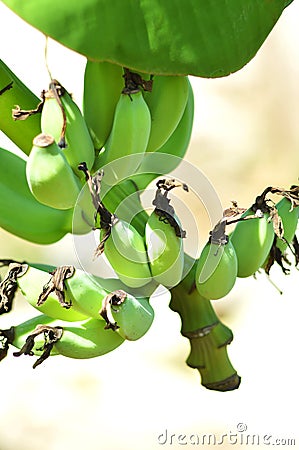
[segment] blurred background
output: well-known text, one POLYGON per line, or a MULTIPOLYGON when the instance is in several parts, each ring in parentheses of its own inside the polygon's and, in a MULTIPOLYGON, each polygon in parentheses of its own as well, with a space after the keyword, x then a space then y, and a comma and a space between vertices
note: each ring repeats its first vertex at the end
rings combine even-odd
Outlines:
MULTIPOLYGON (((124 344, 112 353, 93 360, 78 361, 55 356, 33 371, 31 357, 13 358, 11 354, 1 363, 0 450, 27 450, 98 449, 151 450, 162 447, 182 448, 178 435, 187 435, 187 447, 194 448, 188 438, 193 434, 214 433, 220 442, 222 433, 228 435, 226 443, 217 447, 231 448, 234 435, 245 435, 271 436, 271 444, 276 439, 295 439, 299 447, 298 418, 294 410, 298 392, 297 320, 298 316, 298 271, 294 269, 287 277, 274 268, 271 277, 282 292, 282 296, 263 274, 258 274, 257 279, 240 279, 228 297, 213 303, 221 320, 234 331, 234 339, 229 348, 230 360, 243 380, 238 390, 225 393, 209 391, 201 386, 198 372, 186 366, 185 361, 189 353, 189 342, 180 335, 180 321, 178 315, 169 309, 167 294, 153 300, 156 317, 151 329, 140 341, 124 344)), ((186 160, 200 169, 214 187, 224 208, 229 206, 231 200, 237 200, 240 207, 248 207, 267 185, 287 187, 298 181, 299 155, 299 104, 298 3, 293 2, 285 11, 255 58, 239 72, 222 79, 191 79, 195 94, 195 116, 193 134, 186 160)), ((23 22, 0 3, 0 58, 38 95, 47 87, 49 80, 44 58, 45 40, 41 34, 23 22)), ((28 243, 0 230, 0 258, 26 259, 54 264, 78 264, 72 236, 67 236, 56 244, 45 247, 28 243)), ((73 95, 81 106, 84 66, 84 58, 49 40, 48 63, 52 73, 73 95)), ((0 329, 32 317, 34 312, 20 297, 14 314, 0 317, 0 329)), ((201 225, 202 206, 189 205, 198 221, 201 244, 207 239, 207 224, 201 225)), ((14 150, 13 145, 0 133, 0 146, 14 150)), ((192 254, 192 235, 187 243, 192 254)), ((262 448, 261 444, 250 448, 262 448)))

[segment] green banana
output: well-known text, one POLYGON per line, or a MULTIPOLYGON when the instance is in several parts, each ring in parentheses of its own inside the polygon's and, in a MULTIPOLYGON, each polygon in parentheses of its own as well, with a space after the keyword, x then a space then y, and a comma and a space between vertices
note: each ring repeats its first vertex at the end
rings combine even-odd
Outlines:
POLYGON ((115 110, 119 97, 121 90, 122 92, 124 82, 123 77, 123 71, 121 66, 106 62, 87 60, 85 68, 84 79, 83 106, 83 111, 84 117, 94 141, 94 145, 96 149, 100 149, 104 146, 111 131, 114 117, 115 110))
POLYGON ((14 356, 20 356, 23 354, 40 356, 33 366, 35 368, 49 356, 59 354, 70 358, 81 359, 86 359, 100 356, 114 350, 122 344, 125 340, 118 334, 111 330, 105 329, 105 321, 91 318, 76 322, 59 321, 59 320, 50 318, 44 315, 40 315, 21 324, 13 327, 13 337, 9 343, 21 350, 18 352, 14 352, 14 356))
POLYGON ((256 201, 240 218, 244 220, 238 222, 231 235, 230 240, 236 252, 238 263, 238 277, 248 277, 252 275, 261 267, 270 251, 274 238, 274 230, 272 222, 270 220, 269 209, 261 195, 256 201), (253 218, 244 219, 250 216, 253 218))
POLYGON ((40 120, 39 115, 34 115, 25 120, 13 120, 12 115, 12 108, 16 108, 20 105, 28 110, 35 108, 40 101, 38 97, 34 95, 10 69, 0 59, 0 130, 4 132, 12 142, 14 142, 27 156, 31 150, 33 138, 40 132, 40 120))
POLYGON ((112 294, 106 298, 101 309, 100 313, 107 323, 106 328, 110 328, 117 331, 122 338, 133 341, 141 338, 149 330, 154 318, 154 311, 147 298, 136 298, 132 295, 128 294, 123 291, 116 291, 119 295, 112 294))
POLYGON ((180 164, 186 153, 190 141, 193 123, 194 111, 194 98, 192 86, 188 79, 188 100, 183 114, 175 130, 164 144, 154 152, 146 152, 136 174, 130 179, 138 186, 139 190, 144 190, 151 181, 161 175, 169 173, 175 169, 180 164))
MULTIPOLYGON (((150 269, 148 263, 148 259, 144 241, 143 238, 131 224, 121 219, 115 218, 114 223, 112 224, 110 236, 106 240, 104 246, 104 253, 112 267, 122 282, 128 286, 134 288, 138 288, 144 286, 152 280, 150 269)), ((105 239, 105 231, 101 231, 101 240, 105 239)))
MULTIPOLYGON (((175 230, 165 217, 158 215, 155 210, 154 210, 149 217, 145 229, 145 237, 148 257, 150 264, 150 269, 154 280, 158 283, 163 285, 168 288, 171 288, 180 282, 182 277, 184 264, 184 253, 182 237, 177 235, 175 230)), ((173 217, 173 218, 178 222, 177 218, 173 217)))
POLYGON ((105 149, 103 153, 99 155, 98 160, 95 165, 104 169, 106 183, 112 185, 132 175, 140 164, 146 149, 150 133, 151 125, 151 119, 149 109, 140 91, 137 90, 132 93, 121 93, 120 97, 116 106, 112 128, 111 132, 105 144, 105 149))
POLYGON ((156 75, 153 80, 152 92, 145 92, 144 97, 150 110, 151 120, 151 125, 150 134, 146 151, 151 152, 155 151, 165 144, 180 122, 186 106, 189 94, 188 77, 186 76, 160 76, 156 75))
POLYGON ((170 199, 167 197, 170 190, 176 187, 182 187, 188 191, 187 185, 176 184, 174 180, 161 179, 156 183, 157 188, 155 197, 152 203, 156 207, 150 215, 147 221, 145 229, 145 239, 151 272, 154 280, 166 287, 171 288, 180 282, 183 274, 184 262, 184 253, 182 239, 186 236, 186 232, 182 230, 179 220, 176 216, 174 208, 170 204, 170 199))
POLYGON ((21 238, 37 244, 49 244, 59 241, 67 232, 71 230, 72 214, 72 210, 60 211, 44 205, 37 201, 30 191, 26 179, 26 160, 7 150, 0 148, 0 226, 7 231, 21 238))
MULTIPOLYGON (((74 306, 73 296, 70 295, 69 290, 69 284, 66 283, 66 279, 62 286, 63 290, 59 290, 53 286, 53 290, 51 292, 51 275, 48 270, 43 270, 37 267, 30 266, 26 264, 21 264, 20 269, 22 271, 16 280, 19 289, 27 302, 42 313, 50 317, 70 321, 76 321, 86 319, 89 315, 86 313, 80 311, 80 308, 76 308, 76 305, 74 306), (40 301, 41 297, 47 292, 46 300, 40 301)), ((9 270, 13 269, 16 265, 10 265, 9 270)), ((85 296, 89 295, 89 291, 85 290, 85 296)), ((69 270, 71 274, 73 273, 69 270)))
POLYGON ((41 129, 43 133, 51 135, 62 149, 65 157, 77 176, 82 176, 82 172, 78 171, 78 165, 84 161, 90 169, 93 165, 95 156, 94 146, 85 121, 79 108, 70 95, 65 89, 60 86, 54 81, 50 83, 50 89, 44 93, 44 101, 41 116, 41 129))
POLYGON ((27 161, 26 170, 26 175, 29 187, 33 195, 41 203, 59 209, 67 209, 72 208, 75 204, 81 188, 80 181, 73 172, 62 151, 56 143, 53 136, 41 133, 33 140, 33 146, 27 161))
POLYGON ((212 300, 219 299, 227 295, 233 287, 237 278, 238 264, 236 253, 230 239, 226 243, 221 244, 210 241, 205 245, 198 260, 196 275, 196 288, 201 295, 212 300))
POLYGON ((282 254, 285 252, 289 244, 291 243, 297 229, 298 223, 298 219, 299 207, 297 206, 292 207, 291 201, 284 197, 276 204, 276 208, 282 222, 283 228, 283 239, 277 239, 276 243, 276 247, 278 247, 282 254))

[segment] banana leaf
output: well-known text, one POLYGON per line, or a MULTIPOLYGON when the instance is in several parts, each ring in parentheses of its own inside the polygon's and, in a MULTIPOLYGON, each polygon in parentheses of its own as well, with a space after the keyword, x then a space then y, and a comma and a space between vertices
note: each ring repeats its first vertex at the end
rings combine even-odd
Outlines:
POLYGON ((137 71, 156 74, 183 75, 189 74, 204 77, 222 77, 240 69, 252 59, 267 37, 290 0, 80 0, 76 2, 69 0, 2 0, 5 5, 30 24, 55 40, 90 59, 113 62, 137 71))

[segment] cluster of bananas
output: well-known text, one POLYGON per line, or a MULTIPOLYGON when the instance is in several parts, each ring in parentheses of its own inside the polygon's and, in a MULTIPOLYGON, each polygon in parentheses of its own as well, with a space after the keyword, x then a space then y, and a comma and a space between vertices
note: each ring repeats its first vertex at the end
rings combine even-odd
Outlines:
POLYGON ((210 389, 224 391, 238 388, 241 380, 228 358, 227 349, 233 338, 232 331, 219 320, 210 301, 225 297, 232 289, 238 277, 248 277, 263 269, 268 275, 275 261, 286 274, 289 270, 289 252, 295 256, 295 265, 299 263, 299 246, 296 236, 299 206, 299 187, 293 185, 290 190, 268 187, 246 211, 235 203, 224 211, 197 260, 192 259, 184 251, 183 241, 186 234, 170 202, 169 193, 178 186, 188 191, 187 185, 164 176, 178 166, 185 154, 191 135, 194 108, 192 88, 186 76, 153 76, 134 72, 106 62, 87 61, 84 80, 83 114, 71 96, 56 80, 51 80, 48 91, 43 91, 40 102, 0 60, 0 128, 23 150, 23 157, 0 148, 0 226, 15 235, 35 243, 48 244, 60 240, 66 233, 83 234, 99 229, 95 257, 104 254, 118 278, 104 279, 70 266, 54 267, 3 260, 2 265, 10 265, 0 285, 0 314, 10 312, 16 291, 20 291, 28 302, 39 311, 39 316, 0 332, 0 359, 5 358, 10 344, 17 348, 15 355, 38 355, 34 368, 51 355, 58 354, 75 358, 92 358, 113 350, 126 340, 140 339, 149 329, 155 316, 149 301, 160 283, 171 292, 170 308, 180 314, 182 321, 182 334, 190 340, 191 351, 186 364, 199 370, 203 385, 210 389), (152 180, 160 176, 152 203, 155 209, 149 214, 143 208, 139 196, 152 180), (15 106, 13 111, 14 122, 7 120, 12 106, 23 102, 27 109, 15 106), (277 204, 267 196, 271 194, 283 196, 277 204), (226 235, 226 227, 236 223, 231 235, 226 235))
POLYGON ((124 286, 118 279, 104 279, 87 273, 72 266, 53 267, 36 264, 19 263, 5 260, 1 264, 9 265, 7 273, 1 284, 0 294, 1 300, 1 313, 8 313, 12 308, 15 295, 18 289, 27 301, 31 305, 39 311, 39 315, 23 323, 0 332, 1 342, 0 360, 5 357, 10 344, 20 350, 13 355, 18 356, 22 354, 35 355, 40 357, 34 362, 34 368, 45 360, 48 356, 60 354, 71 358, 91 358, 105 354, 120 346, 126 340, 136 340, 142 337, 149 329, 154 319, 154 312, 147 297, 138 297, 132 293, 124 292, 124 286))
POLYGON ((6 330, 1 330, 2 360, 11 344, 19 349, 14 355, 26 354, 39 356, 34 368, 50 355, 58 354, 76 358, 89 358, 109 352, 126 340, 137 340, 147 332, 154 318, 154 312, 149 302, 150 297, 160 283, 170 288, 181 281, 184 263, 183 239, 184 235, 167 194, 178 185, 172 180, 159 180, 154 201, 155 209, 150 215, 141 210, 138 191, 142 182, 142 189, 161 172, 166 173, 174 168, 173 161, 162 167, 146 162, 146 154, 158 153, 176 157, 175 165, 179 164, 188 146, 193 120, 193 92, 187 77, 147 77, 146 81, 141 75, 112 64, 87 61, 84 82, 84 101, 83 114, 69 93, 55 80, 51 80, 48 91, 42 91, 41 100, 37 105, 35 96, 30 96, 31 104, 26 103, 29 91, 1 61, 0 80, 5 86, 0 95, 0 107, 5 112, 15 104, 24 101, 31 109, 23 109, 18 105, 13 108, 14 128, 6 118, 0 126, 24 153, 23 157, 2 148, 0 153, 1 167, 0 225, 9 232, 32 242, 47 244, 58 241, 66 232, 85 233, 100 227, 103 238, 100 244, 119 279, 103 279, 70 266, 54 267, 3 260, 9 267, 0 285, 0 314, 10 312, 16 291, 20 291, 28 302, 39 310, 39 316, 6 330), (137 228, 126 220, 126 213, 134 207, 138 210, 137 228), (21 137, 16 129, 20 124, 26 131, 21 137), (139 173, 146 171, 145 178, 136 174, 137 168, 143 165, 139 173), (139 222, 143 232, 137 230, 139 222), (28 147, 28 138, 33 144, 28 147), (123 215, 121 208, 126 203, 123 215), (4 128, 7 121, 11 126, 4 128))
POLYGON ((225 210, 222 218, 210 233, 209 240, 203 249, 198 260, 195 278, 198 292, 204 297, 215 300, 226 296, 234 286, 237 277, 243 278, 252 276, 262 268, 269 275, 270 270, 274 263, 278 263, 285 274, 289 272, 288 266, 291 264, 287 254, 287 250, 292 253, 295 258, 295 265, 299 263, 298 243, 296 232, 298 224, 299 204, 299 186, 293 186, 288 190, 270 187, 265 189, 263 193, 257 197, 253 205, 246 210, 240 209, 234 201, 232 207, 225 210), (235 229, 229 236, 225 234, 226 225, 237 222, 235 229), (271 193, 282 196, 281 200, 275 204, 267 195, 271 193), (233 218, 242 213, 239 219, 233 218))

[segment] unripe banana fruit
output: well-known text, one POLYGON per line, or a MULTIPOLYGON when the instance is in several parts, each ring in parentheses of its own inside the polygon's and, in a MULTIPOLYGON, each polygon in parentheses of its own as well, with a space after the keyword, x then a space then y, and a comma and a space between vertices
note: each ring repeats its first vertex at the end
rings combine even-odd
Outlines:
POLYGON ((186 236, 186 232, 182 229, 174 209, 170 204, 170 199, 168 199, 168 192, 176 187, 183 187, 184 190, 188 191, 187 185, 176 184, 175 180, 160 179, 156 184, 157 188, 153 204, 156 207, 147 220, 145 231, 145 239, 151 272, 154 280, 168 288, 172 288, 181 281, 184 265, 184 253, 182 239, 186 236))
POLYGON ((196 287, 199 293, 204 297, 212 300, 219 299, 225 296, 230 292, 234 285, 237 277, 238 266, 236 253, 231 242, 228 240, 227 242, 222 244, 210 242, 210 241, 205 245, 198 260, 195 278, 196 282, 196 287))
POLYGON ((86 162, 87 167, 91 168, 94 162, 95 156, 94 146, 85 121, 78 106, 64 88, 59 87, 57 82, 50 83, 50 88, 45 94, 45 98, 41 115, 41 128, 43 133, 52 135, 58 144, 63 149, 63 153, 74 172, 80 177, 83 173, 78 170, 78 166, 82 161, 86 162))
POLYGON ((151 214, 146 224, 145 237, 148 257, 150 264, 150 268, 153 278, 156 282, 165 286, 165 287, 172 288, 180 282, 182 277, 184 264, 184 255, 183 242, 181 237, 177 236, 175 230, 167 220, 157 214, 154 210, 151 214))
POLYGON ((149 330, 154 318, 154 311, 147 298, 136 298, 133 296, 122 291, 116 291, 117 295, 112 294, 106 297, 101 310, 100 313, 107 323, 106 328, 111 328, 116 331, 125 339, 134 341, 141 338, 149 330))
POLYGON ((238 277, 248 277, 252 275, 261 267, 270 251, 274 237, 274 232, 273 225, 269 219, 269 213, 265 212, 258 216, 256 208, 250 207, 242 216, 242 218, 256 215, 256 217, 238 222, 230 238, 236 253, 238 261, 238 277))
POLYGON ((276 243, 276 247, 278 247, 283 254, 286 250, 288 245, 292 240, 295 234, 298 224, 298 215, 299 207, 293 207, 290 201, 284 196, 276 205, 277 211, 282 221, 283 227, 283 239, 277 239, 276 243))
POLYGON ((14 353, 14 356, 19 356, 23 354, 41 356, 32 367, 35 367, 45 360, 48 356, 59 354, 70 358, 81 359, 87 359, 103 355, 115 349, 125 341, 119 334, 105 328, 105 321, 91 318, 81 321, 71 323, 49 318, 48 316, 40 315, 17 326, 13 327, 14 333, 14 337, 11 344, 21 350, 14 353))
POLYGON ((140 91, 129 94, 121 94, 115 109, 114 119, 111 132, 105 146, 105 151, 99 157, 102 168, 105 164, 104 170, 105 174, 105 182, 110 185, 120 181, 132 175, 140 164, 147 146, 151 127, 151 119, 149 109, 140 91), (126 156, 127 158, 121 159, 126 156))
MULTIPOLYGON (((64 307, 60 303, 55 290, 48 295, 46 301, 38 306, 38 301, 40 296, 51 279, 50 273, 46 270, 42 270, 32 266, 24 265, 24 273, 17 277, 17 284, 22 294, 27 301, 31 305, 42 313, 54 319, 60 319, 68 321, 77 321, 86 319, 90 314, 82 312, 73 305, 74 302, 72 292, 67 285, 64 291, 65 300, 64 300, 66 305, 72 305, 68 308, 64 307)), ((89 290, 85 290, 86 299, 89 295, 89 290)), ((78 297, 82 293, 78 292, 78 297)), ((77 279, 75 281, 76 284, 77 279)))
POLYGON ((178 125, 184 112, 188 98, 189 92, 188 77, 184 76, 160 76, 156 75, 153 80, 152 92, 145 92, 144 97, 150 110, 151 120, 151 126, 149 139, 146 151, 151 152, 155 151, 165 144, 178 125))
POLYGON ((97 149, 101 149, 104 145, 111 131, 114 117, 115 110, 124 81, 122 67, 108 62, 104 62, 87 60, 85 68, 84 79, 83 109, 84 117, 94 141, 94 144, 97 149))
POLYGON ((91 318, 81 322, 72 324, 64 323, 60 325, 63 329, 63 333, 61 339, 55 343, 54 348, 56 350, 62 355, 71 358, 82 359, 91 358, 103 355, 114 350, 122 344, 124 340, 119 334, 111 330, 105 328, 105 322, 102 320, 91 318))
MULTIPOLYGON (((105 243, 104 251, 106 256, 112 267, 122 282, 128 286, 134 288, 139 288, 150 282, 152 278, 148 263, 148 259, 144 241, 143 238, 132 225, 120 219, 116 218, 114 223, 111 228, 111 233, 105 243)), ((102 231, 101 238, 103 238, 104 234, 102 231)))
POLYGON ((27 161, 26 171, 26 175, 29 187, 35 198, 41 203, 57 209, 67 209, 71 208, 75 205, 80 189, 80 181, 76 177, 68 163, 63 153, 54 140, 52 136, 45 134, 39 134, 33 141, 33 146, 27 161))

